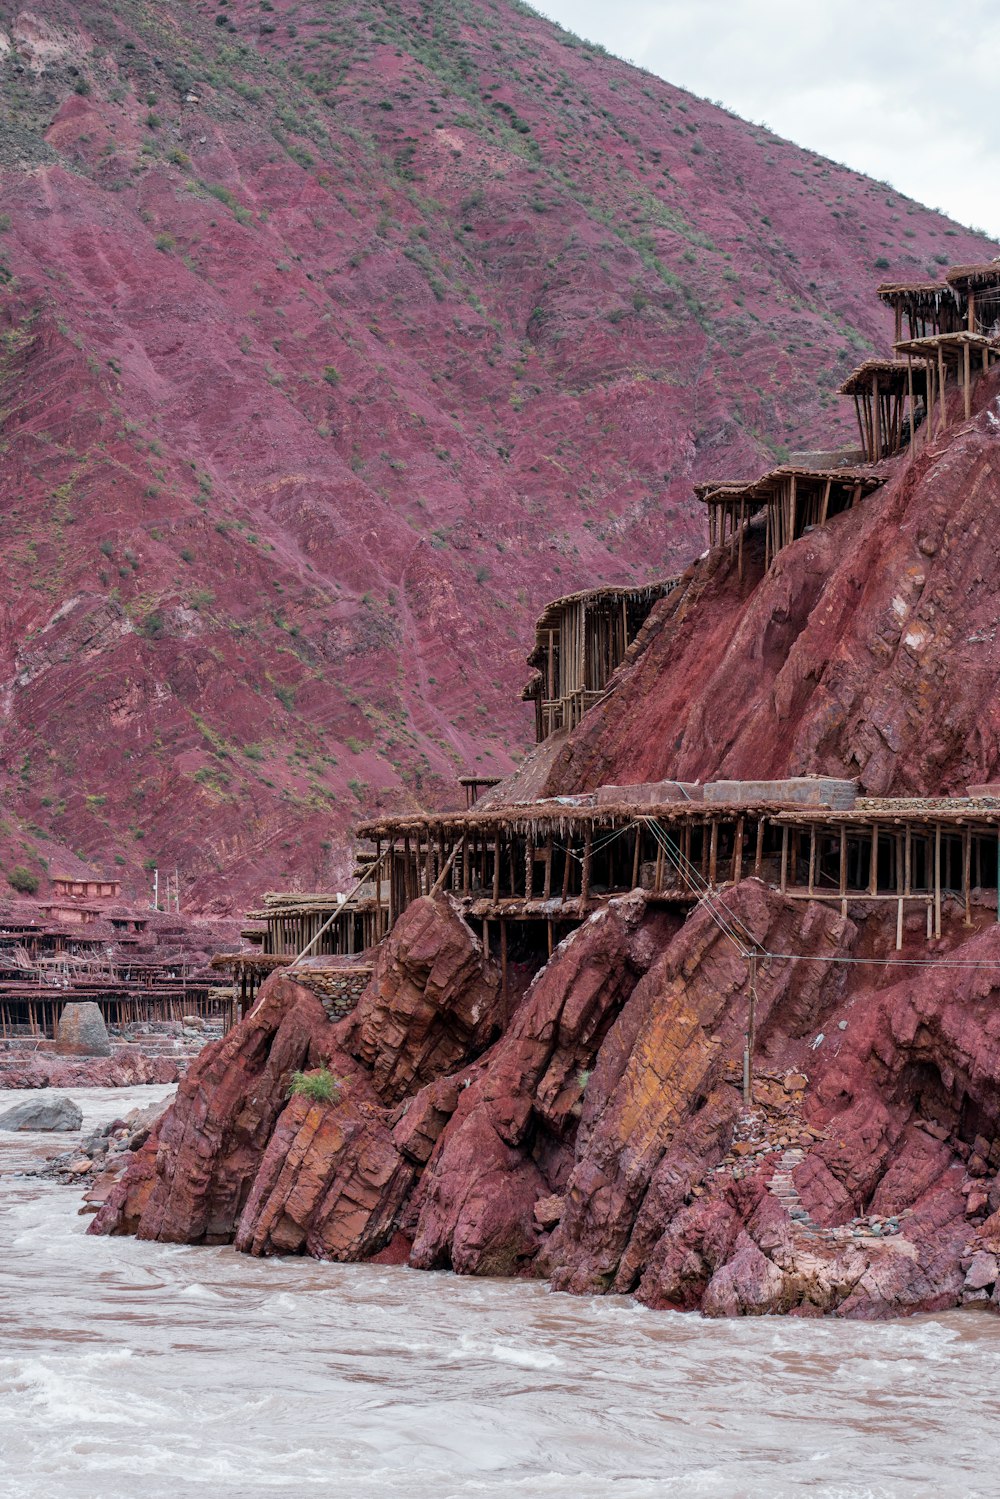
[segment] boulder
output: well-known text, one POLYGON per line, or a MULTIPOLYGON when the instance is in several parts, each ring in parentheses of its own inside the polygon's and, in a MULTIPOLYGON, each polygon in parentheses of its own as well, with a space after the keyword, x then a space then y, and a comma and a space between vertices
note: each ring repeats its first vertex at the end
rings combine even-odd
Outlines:
POLYGON ((111 1045, 101 1010, 94 1001, 66 1003, 61 1013, 56 1036, 56 1052, 63 1056, 86 1056, 111 1057, 111 1045))
POLYGON ((41 1097, 26 1100, 13 1106, 0 1114, 0 1131, 74 1132, 82 1127, 82 1112, 74 1101, 63 1096, 53 1098, 41 1097))

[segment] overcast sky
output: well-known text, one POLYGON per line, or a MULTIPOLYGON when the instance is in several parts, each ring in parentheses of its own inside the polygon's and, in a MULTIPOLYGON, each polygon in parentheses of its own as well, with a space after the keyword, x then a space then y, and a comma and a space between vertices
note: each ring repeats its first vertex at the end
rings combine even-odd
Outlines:
POLYGON ((1000 53, 1000 0, 967 0, 960 8, 950 0, 535 0, 536 8, 561 25, 681 87, 715 101, 801 145, 893 185, 908 196, 1000 238, 1000 123, 996 107, 1000 53))

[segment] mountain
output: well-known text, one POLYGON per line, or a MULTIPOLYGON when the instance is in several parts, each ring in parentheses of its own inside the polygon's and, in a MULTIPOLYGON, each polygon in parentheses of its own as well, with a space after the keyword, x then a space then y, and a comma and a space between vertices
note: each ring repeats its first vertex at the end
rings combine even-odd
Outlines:
POLYGON ((144 888, 146 865, 177 866, 188 908, 230 912, 263 887, 329 885, 347 874, 346 830, 363 810, 447 802, 461 770, 506 771, 530 732, 518 694, 533 617, 546 599, 595 582, 642 582, 682 568, 704 543, 691 480, 751 473, 792 449, 850 442, 854 417, 831 391, 866 352, 887 347, 891 324, 870 293, 882 278, 926 278, 947 262, 984 259, 997 247, 892 191, 602 53, 517 4, 249 1, 192 5, 50 1, 29 12, 0 3, 0 388, 2 516, 0 867, 41 877, 69 854, 120 868, 128 889, 144 888))

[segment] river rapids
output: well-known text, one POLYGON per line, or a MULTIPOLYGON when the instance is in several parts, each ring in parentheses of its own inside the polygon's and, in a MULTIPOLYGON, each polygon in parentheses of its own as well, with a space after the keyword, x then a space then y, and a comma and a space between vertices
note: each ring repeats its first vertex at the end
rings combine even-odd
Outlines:
MULTIPOLYGON (((331 1499, 517 1499, 638 1499, 695 1495, 707 1499, 995 1499, 1000 1377, 1000 1321, 971 1312, 879 1325, 769 1318, 727 1322, 646 1310, 625 1298, 576 1298, 553 1294, 541 1283, 474 1280, 391 1267, 251 1259, 228 1250, 88 1238, 75 1189, 14 1173, 66 1148, 73 1137, 0 1134, 0 1490, 4 1499, 331 1499)), ((87 1130, 171 1089, 68 1090, 84 1110, 87 1130)), ((10 1091, 3 1105, 29 1095, 10 1091)))

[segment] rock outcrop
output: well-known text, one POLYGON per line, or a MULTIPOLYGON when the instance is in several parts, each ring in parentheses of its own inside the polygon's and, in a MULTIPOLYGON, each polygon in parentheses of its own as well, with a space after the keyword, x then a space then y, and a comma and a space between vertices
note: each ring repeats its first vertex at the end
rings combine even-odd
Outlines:
POLYGON ((961 969, 912 969, 892 980, 892 932, 876 911, 859 924, 818 903, 792 903, 753 879, 727 892, 725 930, 705 905, 685 920, 652 911, 640 893, 611 902, 556 948, 497 1037, 496 972, 445 896, 419 900, 400 920, 356 1015, 332 1025, 314 995, 285 973, 269 979, 251 1016, 195 1063, 170 1111, 101 1205, 92 1230, 187 1242, 229 1242, 252 1254, 300 1252, 342 1261, 380 1256, 472 1274, 545 1274, 562 1290, 632 1292, 652 1307, 699 1308, 711 1315, 787 1312, 876 1318, 967 1303, 996 1304, 1000 1209, 1000 1035, 993 987, 1000 937, 994 924, 966 938, 961 969), (759 961, 753 1101, 745 1107, 741 1077, 749 998, 747 962, 730 934, 734 928, 777 957, 759 961), (320 1068, 334 1074, 338 1096, 326 1103, 287 1094, 292 1072, 320 1068), (872 967, 829 961, 861 950, 872 967))
MULTIPOLYGON (((342 1260, 383 1255, 470 1274, 545 1275, 561 1291, 633 1293, 648 1305, 727 1315, 789 1314, 877 1318, 967 1304, 1000 1308, 1000 932, 991 890, 962 906, 945 895, 940 937, 876 899, 826 903, 746 879, 673 915, 639 890, 592 911, 505 1000, 495 967, 447 895, 416 900, 397 923, 355 1013, 334 1025, 292 972, 270 979, 250 1017, 196 1063, 173 1108, 102 1209, 94 1228, 193 1242, 230 1240, 251 1253, 306 1252, 342 1260), (339 1096, 323 1104, 286 1096, 292 1070, 321 1066, 339 1078, 339 1096), (754 1041, 747 1097, 743 1064, 751 1003, 750 949, 755 952, 754 1041)), ((944 793, 1000 778, 994 532, 1000 520, 1000 372, 980 382, 973 416, 894 471, 882 492, 784 549, 766 575, 740 580, 720 552, 701 560, 649 624, 645 652, 624 665, 607 700, 566 739, 547 772, 553 794, 636 780, 819 773, 857 775, 867 791, 944 793)))

